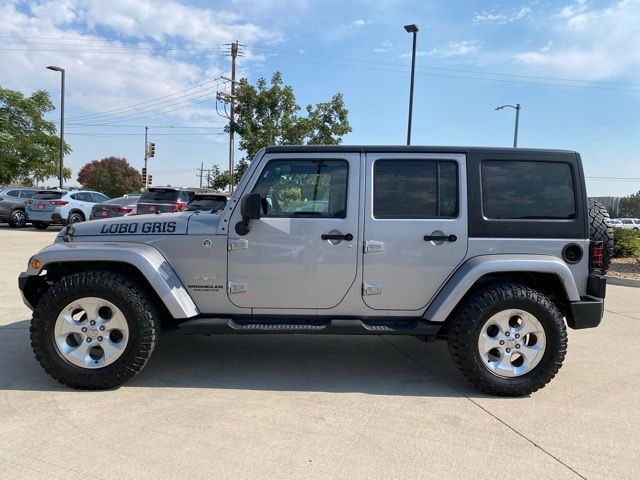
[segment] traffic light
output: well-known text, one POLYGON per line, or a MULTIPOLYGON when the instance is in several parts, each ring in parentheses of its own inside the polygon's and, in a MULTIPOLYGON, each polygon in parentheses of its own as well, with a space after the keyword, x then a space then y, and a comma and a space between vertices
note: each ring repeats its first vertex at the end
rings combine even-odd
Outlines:
POLYGON ((152 185, 152 175, 149 175, 148 177, 148 181, 147 185, 150 185, 148 186, 152 185))
POLYGON ((143 185, 147 185, 147 170, 144 166, 142 169, 142 183, 143 185))
POLYGON ((148 157, 154 157, 155 153, 155 143, 149 143, 148 146, 148 157))

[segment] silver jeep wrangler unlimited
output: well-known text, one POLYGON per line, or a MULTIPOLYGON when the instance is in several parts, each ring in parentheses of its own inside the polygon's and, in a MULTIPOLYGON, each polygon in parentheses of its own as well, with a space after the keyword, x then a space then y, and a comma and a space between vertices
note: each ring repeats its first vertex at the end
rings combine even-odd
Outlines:
POLYGON ((605 209, 587 200, 580 155, 570 151, 447 147, 335 146, 276 146, 258 152, 225 209, 215 213, 200 211, 115 218, 67 226, 52 244, 34 255, 18 281, 26 304, 32 308, 31 341, 36 358, 51 376, 70 387, 99 390, 121 384, 141 371, 153 352, 162 322, 174 322, 188 334, 271 333, 409 335, 427 338, 446 338, 454 361, 475 387, 494 395, 522 396, 542 388, 557 374, 567 351, 566 325, 575 329, 595 327, 602 321, 606 269, 612 248, 611 229, 605 209))

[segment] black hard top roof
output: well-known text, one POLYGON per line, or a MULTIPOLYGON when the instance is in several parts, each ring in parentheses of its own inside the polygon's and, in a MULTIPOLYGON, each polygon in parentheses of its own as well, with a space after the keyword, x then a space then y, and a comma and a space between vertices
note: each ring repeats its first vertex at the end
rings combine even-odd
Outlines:
POLYGON ((493 154, 501 153, 536 154, 544 153, 567 154, 576 154, 576 151, 553 149, 511 148, 483 147, 445 146, 423 146, 413 145, 409 146, 403 145, 396 146, 392 145, 281 145, 279 146, 270 146, 265 149, 267 153, 319 153, 328 152, 361 153, 457 153, 465 154, 470 153, 493 154))

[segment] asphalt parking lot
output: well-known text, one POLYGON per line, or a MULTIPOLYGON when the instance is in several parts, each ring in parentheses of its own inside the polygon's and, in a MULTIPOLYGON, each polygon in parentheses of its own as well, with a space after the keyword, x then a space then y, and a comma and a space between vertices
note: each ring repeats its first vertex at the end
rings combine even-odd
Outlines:
POLYGON ((177 331, 164 332, 154 356, 144 372, 119 389, 102 392, 77 392, 56 383, 36 364, 28 340, 29 311, 21 302, 16 279, 31 255, 54 239, 55 231, 17 230, 1 225, 0 324, 0 478, 122 479, 127 478, 253 479, 264 478, 390 479, 395 478, 472 478, 565 479, 639 478, 640 467, 640 289, 609 285, 605 319, 598 329, 570 332, 568 358, 555 381, 529 398, 503 399, 484 396, 470 388, 450 360, 445 343, 397 337, 251 336, 188 337, 177 331))

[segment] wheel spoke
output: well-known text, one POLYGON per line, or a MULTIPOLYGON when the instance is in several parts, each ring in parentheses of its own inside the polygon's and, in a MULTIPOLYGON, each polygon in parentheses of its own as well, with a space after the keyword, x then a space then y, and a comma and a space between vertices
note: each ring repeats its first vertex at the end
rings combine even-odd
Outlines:
POLYGON ((89 353, 89 349, 92 345, 92 344, 83 340, 77 347, 70 347, 65 344, 66 355, 76 360, 74 363, 78 364, 82 366, 86 366, 90 364, 91 360, 89 353))
POLYGON ((71 312, 66 312, 59 317, 57 322, 58 322, 56 333, 57 336, 62 336, 66 338, 69 335, 73 333, 81 333, 82 326, 71 317, 71 312))
POLYGON ((103 348, 104 354, 104 360, 107 362, 115 355, 119 356, 124 349, 126 345, 125 341, 115 343, 106 337, 103 341, 99 342, 99 346, 103 348))
POLYGON ((113 311, 112 317, 109 319, 102 322, 105 327, 107 332, 113 330, 128 331, 128 325, 126 320, 124 316, 120 310, 116 310, 118 311, 113 311))
POLYGON ((479 343, 480 353, 484 355, 488 352, 493 349, 501 349, 500 340, 499 336, 491 337, 487 333, 482 333, 480 336, 479 343))
POLYGON ((87 315, 87 320, 92 321, 90 320, 95 320, 99 317, 98 312, 99 308, 103 305, 98 298, 90 297, 92 298, 85 298, 78 302, 82 308, 83 308, 87 315))
POLYGON ((509 353, 502 352, 500 360, 495 367, 499 374, 506 376, 511 376, 513 371, 513 367, 511 363, 511 354, 509 353))

